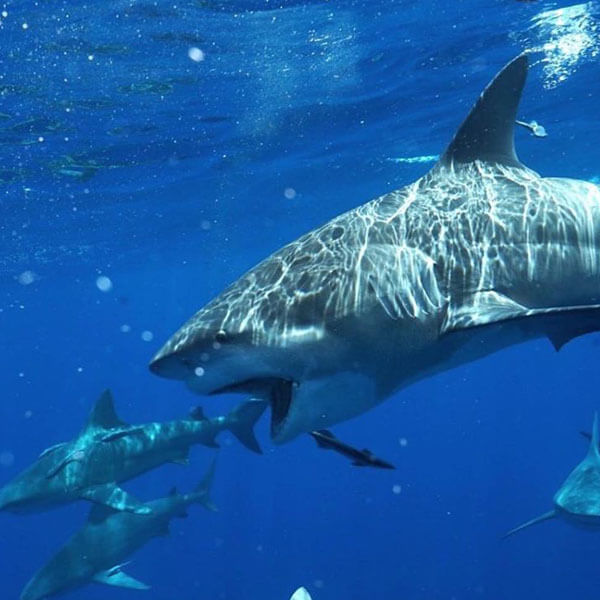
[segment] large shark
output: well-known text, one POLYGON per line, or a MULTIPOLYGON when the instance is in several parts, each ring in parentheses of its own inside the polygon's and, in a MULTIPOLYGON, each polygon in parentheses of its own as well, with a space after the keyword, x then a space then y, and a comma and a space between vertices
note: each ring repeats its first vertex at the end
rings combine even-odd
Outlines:
POLYGON ((33 464, 0 489, 0 509, 16 512, 27 512, 80 499, 88 500, 120 510, 145 514, 149 508, 116 484, 125 481, 168 462, 186 463, 190 446, 198 444, 216 447, 215 437, 223 430, 229 430, 247 447, 256 452, 261 452, 252 427, 267 407, 265 401, 253 400, 241 404, 228 415, 207 419, 200 409, 195 409, 189 419, 161 423, 155 422, 142 425, 126 425, 116 414, 111 393, 107 390, 98 399, 85 427, 78 437, 71 441, 55 445, 45 450, 33 464))
POLYGON ((554 509, 539 516, 507 532, 503 537, 508 537, 531 526, 553 518, 560 518, 572 523, 595 529, 600 528, 600 458, 598 428, 598 418, 595 414, 592 434, 587 454, 583 461, 573 470, 554 496, 554 509))
POLYGON ((187 516, 186 509, 190 504, 199 503, 211 510, 216 510, 209 496, 214 470, 214 462, 204 479, 191 494, 180 495, 174 488, 169 496, 146 503, 148 516, 118 511, 99 505, 92 508, 87 522, 28 582, 21 595, 21 600, 37 600, 87 584, 93 581, 113 586, 135 589, 148 589, 148 586, 123 572, 124 560, 154 537, 169 535, 169 523, 172 518, 187 516))
POLYGON ((336 218, 273 254, 236 281, 183 325, 154 357, 149 368, 162 377, 183 380, 198 393, 244 392, 270 400, 272 408, 271 434, 274 442, 285 442, 304 432, 323 429, 360 414, 412 382, 526 340, 547 335, 557 349, 573 337, 600 329, 600 187, 582 180, 542 177, 519 162, 514 149, 514 124, 528 69, 527 55, 520 55, 503 68, 481 95, 440 160, 430 172, 412 184, 386 194, 336 218))

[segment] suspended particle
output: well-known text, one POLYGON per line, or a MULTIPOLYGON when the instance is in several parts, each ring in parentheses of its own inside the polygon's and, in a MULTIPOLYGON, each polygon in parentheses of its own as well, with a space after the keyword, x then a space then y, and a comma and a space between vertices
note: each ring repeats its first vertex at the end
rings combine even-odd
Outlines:
POLYGON ((141 333, 141 339, 144 341, 148 342, 152 341, 153 337, 153 333, 151 331, 147 330, 146 330, 141 333))
POLYGON ((205 56, 204 52, 200 49, 197 47, 190 47, 188 51, 188 57, 195 62, 201 62, 204 60, 205 56))
POLYGON ((99 276, 96 281, 96 285, 100 291, 105 292, 109 292, 113 287, 112 281, 111 281, 109 277, 105 276, 99 276))

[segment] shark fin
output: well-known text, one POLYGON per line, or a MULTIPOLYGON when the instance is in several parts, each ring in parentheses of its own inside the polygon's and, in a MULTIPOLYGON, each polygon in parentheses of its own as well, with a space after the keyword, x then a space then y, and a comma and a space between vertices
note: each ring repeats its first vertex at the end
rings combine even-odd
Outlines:
POLYGON ((118 511, 123 511, 138 514, 150 514, 152 511, 149 506, 141 502, 114 483, 107 483, 85 489, 80 495, 81 498, 87 500, 109 507, 118 511))
POLYGON ((598 321, 598 310, 590 311, 591 319, 585 319, 586 314, 582 316, 585 317, 579 322, 574 324, 570 323, 565 324, 563 323, 554 325, 545 333, 557 352, 561 350, 564 345, 576 338, 585 334, 597 332, 600 328, 598 321))
POLYGON ((528 521, 509 531, 505 533, 502 537, 502 539, 506 538, 522 530, 531 526, 542 522, 556 517, 556 510, 552 510, 540 516, 528 521))
POLYGON ((194 489, 193 493, 191 495, 192 500, 201 504, 206 508, 214 512, 218 510, 210 497, 210 492, 214 478, 216 467, 216 457, 211 463, 204 477, 194 489))
POLYGON ((302 587, 300 587, 293 593, 290 599, 291 600, 312 600, 312 599, 306 588, 302 587))
POLYGON ((583 431, 579 431, 580 435, 589 441, 592 439, 592 434, 588 432, 583 431))
MULTIPOLYGON (((535 317, 550 316, 560 314, 577 313, 585 319, 592 314, 597 315, 600 305, 574 306, 526 307, 507 296, 494 290, 489 289, 475 292, 466 298, 457 306, 448 305, 440 331, 441 335, 454 331, 483 326, 510 320, 528 317, 535 317)), ((569 339, 585 333, 577 328, 577 333, 572 329, 569 339)), ((586 332, 592 332, 591 326, 586 326, 586 332)))
POLYGON ((249 449, 262 455, 262 451, 253 431, 254 426, 265 410, 268 403, 262 400, 253 399, 243 403, 236 407, 227 417, 227 427, 236 438, 245 446, 249 449))
POLYGON ((593 427, 588 452, 588 458, 592 458, 598 462, 600 459, 600 454, 598 444, 599 440, 598 427, 598 417, 597 412, 594 415, 593 427))
POLYGON ((54 445, 47 448, 41 452, 38 458, 42 458, 52 453, 60 448, 65 446, 68 442, 63 442, 54 445))
POLYGON ((109 442, 117 440, 143 431, 144 427, 130 427, 128 428, 123 428, 116 431, 110 432, 103 436, 101 439, 102 442, 109 442))
POLYGON ((526 54, 521 54, 510 62, 502 69, 485 89, 465 120, 459 128, 452 141, 440 160, 441 164, 448 165, 455 163, 467 163, 478 160, 518 167, 522 166, 516 155, 514 145, 514 127, 518 108, 528 69, 528 60, 526 54))
POLYGON ((206 421, 208 420, 204 413, 204 409, 200 406, 196 406, 190 413, 190 417, 192 420, 201 421, 206 421))
POLYGON ((120 420, 115 411, 113 397, 110 390, 106 389, 97 400, 86 424, 86 429, 90 428, 99 429, 109 429, 117 427, 124 427, 128 425, 120 420))
POLYGON ((93 578, 94 581, 100 583, 112 586, 121 587, 131 589, 146 590, 151 588, 147 585, 124 573, 121 569, 123 565, 118 565, 110 569, 96 573, 93 578))

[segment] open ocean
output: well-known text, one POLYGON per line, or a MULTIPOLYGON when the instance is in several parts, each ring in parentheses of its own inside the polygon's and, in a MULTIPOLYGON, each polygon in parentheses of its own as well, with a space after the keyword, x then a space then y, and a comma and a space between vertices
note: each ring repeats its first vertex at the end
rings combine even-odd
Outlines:
MULTIPOLYGON (((148 371, 150 358, 185 320, 260 259, 336 215, 417 179, 430 169, 485 86, 507 61, 528 50, 531 66, 518 117, 543 124, 549 136, 540 139, 517 127, 516 148, 521 161, 541 174, 597 181, 600 176, 600 1, 570 6, 559 2, 503 0, 408 1, 380 0, 115 0, 108 2, 13 0, 0 3, 0 486, 30 464, 45 448, 77 436, 101 391, 112 389, 119 417, 132 424, 183 418, 198 404, 211 416, 226 414, 240 396, 201 397, 148 371)), ((145 592, 91 584, 63 596, 73 600, 286 600, 303 584, 315 600, 472 600, 597 598, 600 535, 552 520, 504 541, 503 532, 552 508, 552 495, 587 451, 579 430, 589 430, 600 403, 600 333, 577 338, 557 353, 546 338, 524 343, 409 386, 373 410, 333 428, 338 437, 396 464, 396 470, 357 469, 342 457, 319 449, 308 435, 278 447, 270 442, 267 415, 256 428, 264 455, 251 454, 226 432, 219 451, 195 445, 189 466, 165 465, 123 486, 143 501, 165 496, 172 486, 191 491, 217 453, 213 493, 217 514, 193 505, 187 519, 173 519, 170 537, 158 537, 132 556, 126 572, 152 587, 145 592)), ((28 580, 87 518, 89 504, 80 502, 23 516, 0 511, 0 600, 17 599, 28 580)))

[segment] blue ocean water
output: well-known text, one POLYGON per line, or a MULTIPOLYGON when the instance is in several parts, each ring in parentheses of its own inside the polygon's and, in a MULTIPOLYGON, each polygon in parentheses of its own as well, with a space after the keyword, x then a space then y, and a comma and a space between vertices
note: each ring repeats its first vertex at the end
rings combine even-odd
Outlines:
MULTIPOLYGON (((156 378, 146 367, 153 354, 186 318, 261 258, 337 214, 416 179, 431 167, 428 157, 441 153, 484 86, 509 59, 528 49, 532 65, 519 115, 544 125, 549 137, 537 139, 520 128, 515 139, 520 160, 542 174, 590 179, 600 176, 599 4, 473 0, 451 2, 208 0, 39 3, 30 0, 0 3, 0 339, 3 391, 0 407, 0 485, 26 467, 44 448, 76 436, 101 390, 112 388, 120 416, 130 423, 179 418, 200 403, 211 416, 227 412, 236 399, 196 397, 180 383, 156 378)), ((126 571, 153 587, 145 593, 91 585, 67 597, 120 600, 140 595, 151 599, 287 600, 295 588, 305 584, 315 600, 353 600, 596 597, 598 536, 554 521, 501 542, 502 532, 550 508, 553 494, 587 449, 577 431, 589 428, 600 401, 597 389, 600 335, 591 333, 568 344, 559 354, 545 339, 527 343, 410 386, 367 414, 336 427, 336 435, 395 463, 396 471, 357 469, 338 456, 318 450, 308 436, 276 448, 269 442, 267 417, 258 428, 265 455, 255 456, 224 434, 213 492, 218 514, 193 506, 187 519, 173 521, 171 537, 156 539, 132 557, 126 571)), ((24 583, 85 520, 89 506, 78 503, 29 516, 0 513, 0 599, 18 598, 24 583)), ((189 467, 168 465, 125 485, 144 501, 165 495, 173 485, 188 491, 201 477, 215 452, 196 446, 189 467)))

